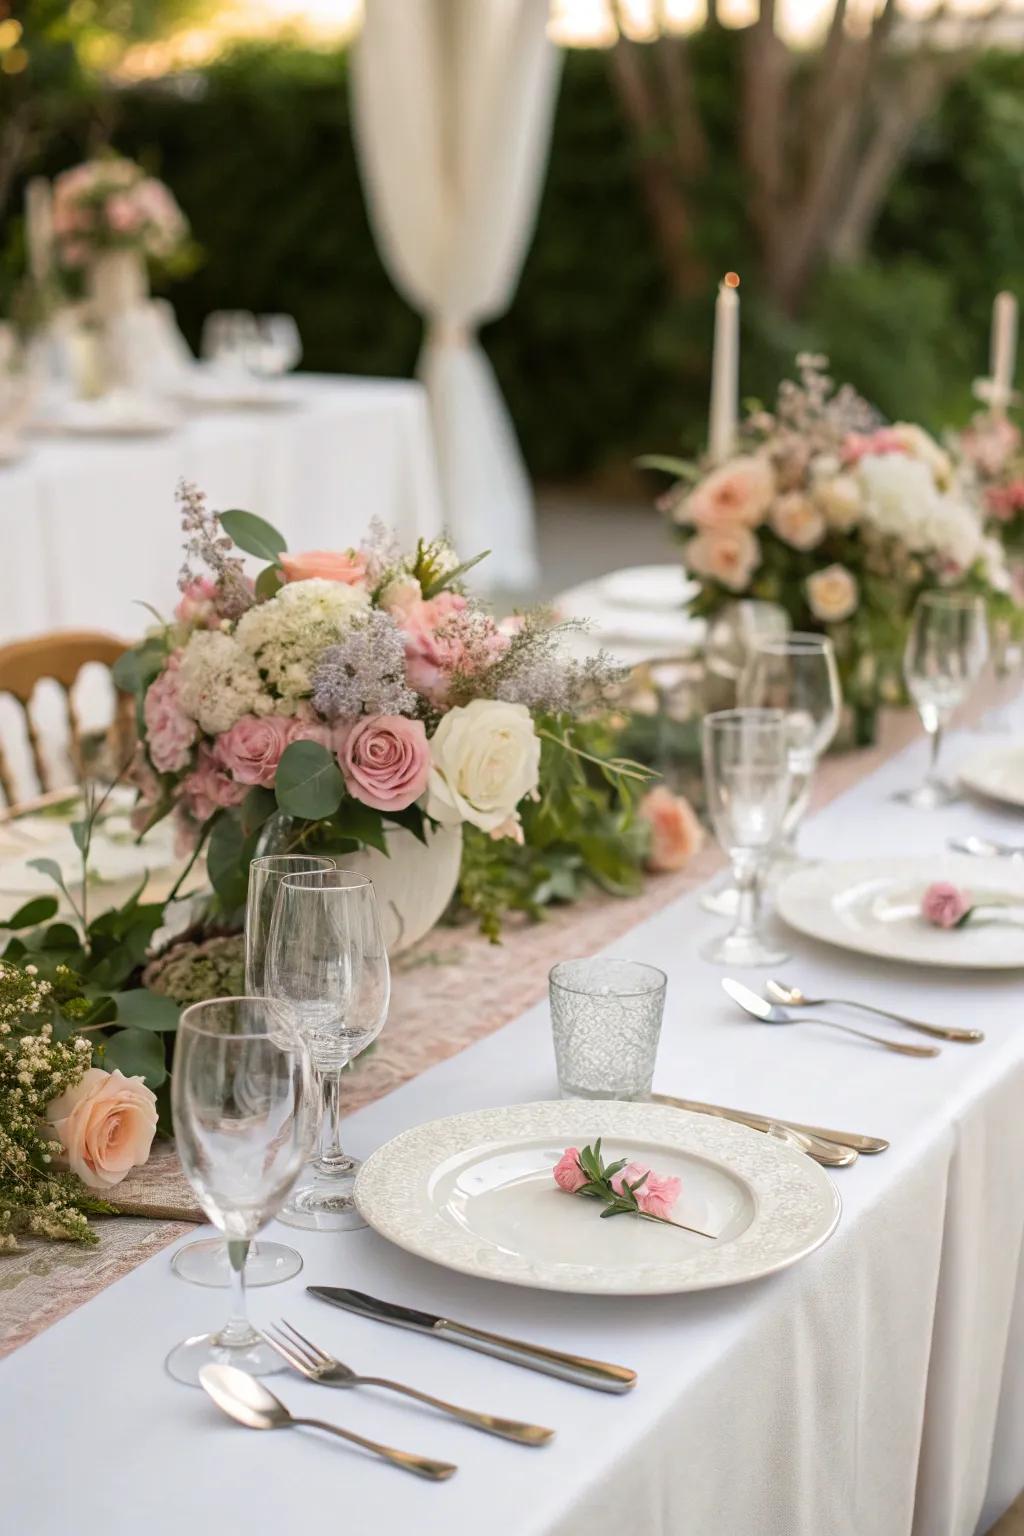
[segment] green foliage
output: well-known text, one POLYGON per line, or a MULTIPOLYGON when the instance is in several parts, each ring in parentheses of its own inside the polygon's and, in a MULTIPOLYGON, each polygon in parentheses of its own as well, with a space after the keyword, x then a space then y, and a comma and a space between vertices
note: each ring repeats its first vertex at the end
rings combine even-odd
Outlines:
POLYGON ((320 820, 334 815, 338 810, 345 792, 344 780, 333 753, 319 743, 311 741, 298 741, 288 745, 280 759, 275 776, 275 790, 278 807, 285 813, 310 820, 320 820))
POLYGON ((288 549, 284 538, 270 523, 253 513, 242 510, 229 510, 218 513, 218 518, 224 531, 239 549, 263 559, 276 562, 280 554, 288 549))

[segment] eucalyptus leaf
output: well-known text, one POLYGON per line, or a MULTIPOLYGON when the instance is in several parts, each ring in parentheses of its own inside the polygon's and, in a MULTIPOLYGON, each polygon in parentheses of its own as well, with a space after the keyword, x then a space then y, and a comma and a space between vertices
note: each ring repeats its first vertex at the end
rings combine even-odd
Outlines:
POLYGON ((54 896, 41 896, 32 899, 25 903, 6 921, 0 921, 0 928, 5 928, 13 931, 31 928, 48 921, 57 914, 59 903, 54 896))
POLYGON ((254 514, 243 510, 232 509, 218 514, 220 525, 239 549, 269 561, 276 562, 279 554, 288 548, 284 538, 270 523, 254 514))
POLYGON ((240 819, 243 832, 247 836, 262 829, 265 823, 277 810, 276 796, 272 790, 256 786, 248 791, 240 807, 240 819))
POLYGON ((76 949, 80 947, 80 939, 77 930, 69 924, 61 922, 54 924, 47 929, 42 939, 42 948, 46 950, 53 950, 76 949))
POLYGON ((117 1010, 117 1022, 120 1027, 138 1029, 150 1032, 173 1032, 177 1027, 179 1019, 179 1007, 172 999, 150 991, 144 987, 114 993, 117 1010))
POLYGON ((284 583, 284 578, 279 565, 268 565, 261 571, 256 579, 254 588, 256 596, 263 601, 272 598, 284 583))
POLYGON ((277 803, 281 810, 304 819, 317 820, 332 816, 339 808, 345 791, 344 780, 334 756, 321 744, 311 741, 297 741, 286 748, 278 764, 275 783, 277 803))
POLYGON ((244 902, 247 888, 249 865, 255 845, 257 833, 246 835, 237 810, 221 812, 214 821, 207 850, 207 869, 210 880, 224 908, 231 912, 244 902))
POLYGON ((102 1053, 102 1065, 108 1069, 118 1069, 126 1076, 142 1076, 150 1089, 158 1087, 167 1077, 163 1044, 158 1035, 140 1028, 129 1028, 117 1031, 107 1038, 100 1048, 102 1053))

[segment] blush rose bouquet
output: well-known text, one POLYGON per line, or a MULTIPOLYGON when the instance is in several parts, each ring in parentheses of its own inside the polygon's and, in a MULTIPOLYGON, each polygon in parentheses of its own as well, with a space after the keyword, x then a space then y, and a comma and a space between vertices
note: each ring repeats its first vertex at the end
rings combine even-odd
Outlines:
POLYGON ((1003 544, 987 527, 975 486, 956 458, 918 426, 908 423, 883 424, 874 409, 848 385, 837 389, 822 358, 803 355, 797 358, 799 381, 783 381, 773 411, 754 408, 742 422, 735 456, 717 466, 655 456, 640 462, 678 477, 660 504, 680 541, 686 569, 703 584, 692 611, 709 616, 736 598, 760 599, 782 605, 795 629, 826 632, 834 642, 847 702, 860 714, 866 736, 880 701, 902 701, 901 659, 910 616, 919 593, 933 587, 963 588, 984 594, 994 615, 1017 615, 1003 544))
POLYGON ((536 614, 503 629, 467 591, 463 579, 475 561, 462 566, 446 540, 422 541, 409 553, 379 524, 356 549, 294 553, 271 525, 244 511, 213 513, 195 486, 178 489, 187 547, 176 611, 118 663, 116 681, 136 694, 140 741, 131 774, 138 791, 135 824, 141 836, 165 815, 173 815, 184 856, 204 850, 221 917, 237 910, 245 898, 249 861, 258 848, 344 853, 367 846, 388 854, 388 831, 403 827, 425 842, 432 826, 463 829, 478 914, 486 915, 479 879, 494 893, 493 869, 530 837, 550 850, 578 822, 594 877, 625 887, 638 878, 649 839, 646 821, 629 817, 629 786, 646 772, 610 753, 595 751, 590 715, 598 716, 615 672, 604 658, 575 664, 563 655, 559 632, 536 614), (604 814, 609 827, 608 846, 598 848, 592 827, 604 814), (245 568, 243 552, 267 561, 254 582, 245 568))
POLYGON ((64 270, 75 272, 86 267, 98 256, 112 251, 132 251, 161 266, 172 267, 188 253, 189 224, 168 187, 131 160, 114 153, 79 164, 55 177, 53 189, 53 230, 58 259, 64 270))

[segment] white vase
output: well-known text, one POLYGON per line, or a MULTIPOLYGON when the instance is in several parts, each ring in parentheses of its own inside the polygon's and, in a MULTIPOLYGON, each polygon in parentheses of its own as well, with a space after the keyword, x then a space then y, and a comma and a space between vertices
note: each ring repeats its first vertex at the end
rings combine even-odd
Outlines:
POLYGON ((131 250, 116 250, 100 254, 90 264, 87 274, 88 295, 92 315, 98 326, 97 338, 103 390, 136 390, 144 386, 145 379, 145 359, 141 354, 138 321, 144 314, 149 295, 147 270, 141 253, 131 250))
POLYGON ((386 832, 388 855, 372 848, 337 856, 338 865, 367 875, 374 883, 389 955, 393 956, 410 947, 432 929, 443 914, 456 890, 461 865, 462 829, 439 827, 432 832, 428 826, 426 846, 405 828, 389 828, 386 832))

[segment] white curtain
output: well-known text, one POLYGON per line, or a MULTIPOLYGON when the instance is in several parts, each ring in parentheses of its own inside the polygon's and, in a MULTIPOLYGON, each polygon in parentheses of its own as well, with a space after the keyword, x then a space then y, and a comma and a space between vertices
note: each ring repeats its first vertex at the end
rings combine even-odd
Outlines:
POLYGON ((546 39, 548 0, 367 0, 364 28, 355 52, 354 93, 357 149, 369 211, 379 249, 397 289, 426 318, 426 338, 417 369, 429 393, 447 522, 464 558, 488 547, 494 554, 477 571, 482 583, 526 589, 536 578, 532 493, 511 421, 476 331, 480 324, 503 313, 511 302, 534 223, 548 149, 561 54, 546 39))

